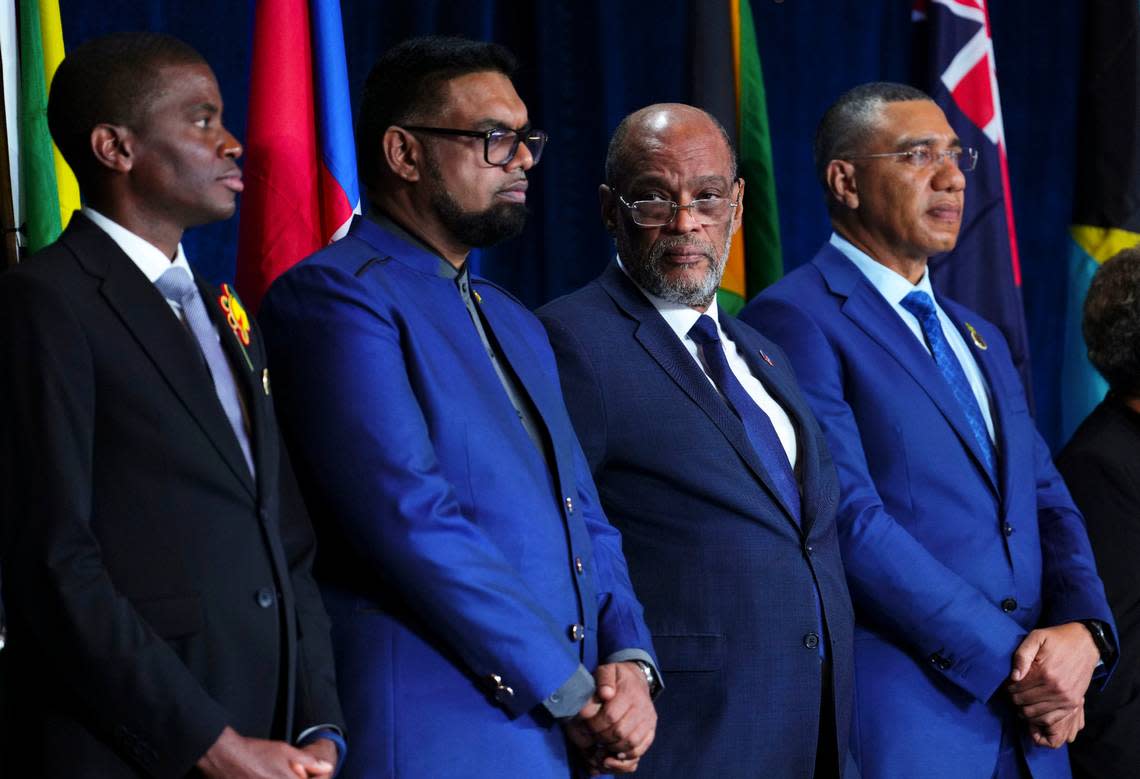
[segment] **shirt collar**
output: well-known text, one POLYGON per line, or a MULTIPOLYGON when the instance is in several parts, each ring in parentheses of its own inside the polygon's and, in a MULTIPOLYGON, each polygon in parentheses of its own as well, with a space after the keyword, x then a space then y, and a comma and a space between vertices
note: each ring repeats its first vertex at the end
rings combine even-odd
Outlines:
MULTIPOLYGON (((702 313, 684 304, 670 302, 646 290, 633 279, 623 265, 620 256, 616 256, 616 260, 619 267, 656 309, 679 338, 683 341, 702 314, 702 313)), ((711 317, 720 333, 718 305, 715 295, 708 308, 704 313, 711 317)))
POLYGON ((80 212, 107 234, 144 274, 151 283, 155 283, 160 276, 173 266, 183 267, 193 278, 193 273, 180 242, 177 247, 175 257, 173 261, 157 247, 89 206, 84 206, 80 212))
POLYGON ((893 270, 878 262, 838 233, 833 232, 830 238, 830 244, 852 261, 867 279, 887 301, 898 306, 906 295, 914 291, 923 291, 934 300, 935 296, 929 277, 929 268, 925 270, 918 283, 913 285, 904 277, 893 270))

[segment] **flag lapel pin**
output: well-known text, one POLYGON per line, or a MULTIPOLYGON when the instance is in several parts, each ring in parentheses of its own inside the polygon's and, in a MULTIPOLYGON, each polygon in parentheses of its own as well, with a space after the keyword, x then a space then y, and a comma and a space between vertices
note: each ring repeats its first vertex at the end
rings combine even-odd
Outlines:
POLYGON ((764 361, 771 367, 774 367, 774 363, 767 353, 766 353, 760 349, 759 354, 764 361))
POLYGON ((980 334, 970 323, 966 322, 965 325, 971 336, 972 340, 976 347, 983 351, 988 349, 988 345, 984 339, 980 334))

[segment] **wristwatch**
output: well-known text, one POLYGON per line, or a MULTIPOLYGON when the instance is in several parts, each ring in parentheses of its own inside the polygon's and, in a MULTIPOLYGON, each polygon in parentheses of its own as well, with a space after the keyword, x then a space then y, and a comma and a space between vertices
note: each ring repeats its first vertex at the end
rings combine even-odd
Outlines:
POLYGON ((651 698, 655 697, 661 689, 661 684, 653 667, 650 663, 640 659, 632 660, 641 670, 644 675, 647 682, 651 698))
POLYGON ((1089 631, 1102 660, 1106 664, 1110 664, 1115 657, 1116 651, 1112 644, 1108 639, 1104 625, 1100 620, 1090 619, 1080 621, 1089 631))

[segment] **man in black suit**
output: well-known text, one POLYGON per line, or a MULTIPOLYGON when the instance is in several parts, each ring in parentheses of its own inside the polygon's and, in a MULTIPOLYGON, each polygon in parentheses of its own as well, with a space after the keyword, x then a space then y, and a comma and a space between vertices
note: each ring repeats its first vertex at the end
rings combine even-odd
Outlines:
POLYGON ((1140 286, 1140 248, 1130 248, 1105 261, 1093 278, 1084 306, 1082 328, 1091 363, 1108 382, 1111 391, 1078 428, 1055 462, 1084 518, 1096 562, 1119 632, 1120 657, 1112 677, 1102 690, 1093 685, 1085 695, 1086 728, 1068 750, 1074 777, 1078 779, 1105 779, 1135 775, 1140 762, 1140 622, 1140 570, 1136 564, 1140 548, 1140 322, 1140 306, 1136 293, 1140 286))
POLYGON ((310 574, 313 540, 277 431, 261 339, 232 292, 195 283, 179 242, 185 228, 232 216, 241 183, 238 142, 222 125, 222 102, 213 73, 197 52, 169 36, 136 33, 107 36, 77 47, 56 72, 47 111, 53 138, 76 174, 85 203, 59 240, 0 278, 0 544, 9 635, 0 767, 14 775, 44 777, 281 777, 331 776, 343 745, 325 612, 310 574))

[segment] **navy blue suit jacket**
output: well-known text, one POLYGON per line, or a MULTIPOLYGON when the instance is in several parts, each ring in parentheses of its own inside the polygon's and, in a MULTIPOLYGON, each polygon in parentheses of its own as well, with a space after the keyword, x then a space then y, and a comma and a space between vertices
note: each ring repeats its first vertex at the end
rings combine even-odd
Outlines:
POLYGON ((788 414, 796 427, 803 494, 803 527, 780 505, 743 427, 661 315, 614 263, 597 281, 538 310, 557 354, 564 394, 609 518, 623 533, 630 575, 643 602, 667 688, 658 700, 658 735, 639 772, 651 777, 735 776, 811 777, 820 719, 822 669, 818 646, 817 584, 829 633, 838 752, 846 755, 852 698, 852 612, 842 570, 834 520, 838 489, 835 471, 822 436, 779 349, 750 328, 722 314, 721 325, 742 351, 752 370, 788 414))
POLYGON ((348 236, 292 268, 272 286, 261 313, 271 353, 282 421, 320 541, 316 570, 333 623, 333 641, 352 746, 341 777, 569 776, 564 734, 541 704, 582 665, 593 672, 599 660, 624 649, 653 650, 623 560, 619 535, 605 520, 560 392, 554 358, 544 332, 531 313, 499 287, 476 277, 470 281, 489 331, 532 404, 547 445, 549 463, 527 434, 492 365, 453 280, 438 275, 439 258, 366 220, 357 220, 348 236))
MULTIPOLYGON (((842 490, 837 522, 856 613, 856 730, 852 745, 864 777, 990 777, 995 766, 1003 722, 1013 722, 1002 687, 1011 670, 1011 656, 1030 629, 1085 619, 1112 621, 1084 527, 1029 415, 1022 387, 1001 332, 975 314, 943 297, 938 300, 970 346, 990 389, 998 455, 997 484, 987 474, 964 414, 932 359, 899 316, 850 260, 828 243, 810 262, 775 284, 747 306, 741 316, 780 344, 790 357, 835 457, 842 490)), ((1019 725, 1033 777, 1067 777, 1066 751, 1035 747, 1019 725)))

